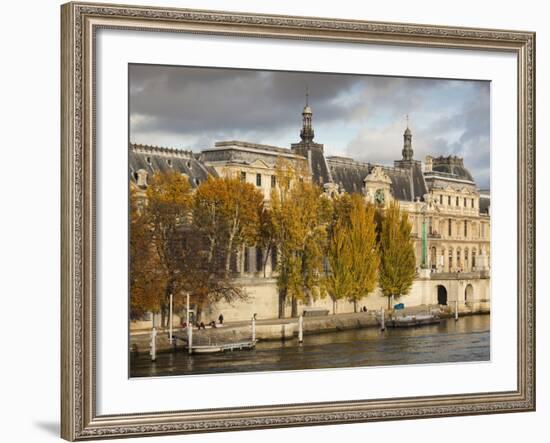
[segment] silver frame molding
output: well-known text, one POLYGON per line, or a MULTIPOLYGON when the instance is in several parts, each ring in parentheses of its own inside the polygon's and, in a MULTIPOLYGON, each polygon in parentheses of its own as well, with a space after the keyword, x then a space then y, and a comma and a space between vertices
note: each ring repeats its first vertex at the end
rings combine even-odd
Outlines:
POLYGON ((482 414, 527 411, 535 411, 535 34, 531 32, 356 21, 350 20, 261 15, 255 14, 82 3, 62 4, 61 74, 62 78, 61 116, 62 164, 61 188, 62 286, 61 317, 61 436, 70 441, 103 438, 220 431, 482 414), (518 314, 518 372, 517 389, 513 391, 376 400, 348 401, 234 408, 152 412, 143 414, 97 415, 95 404, 95 213, 94 128, 95 108, 94 43, 95 32, 101 28, 163 32, 178 32, 273 38, 453 48, 511 52, 517 55, 518 83, 518 245, 518 283, 517 292, 518 314))

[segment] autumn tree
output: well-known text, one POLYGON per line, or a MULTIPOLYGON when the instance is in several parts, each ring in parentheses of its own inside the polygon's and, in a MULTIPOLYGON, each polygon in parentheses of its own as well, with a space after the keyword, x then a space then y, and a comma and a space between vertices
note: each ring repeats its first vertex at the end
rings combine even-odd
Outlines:
POLYGON ((208 261, 213 264, 216 247, 223 252, 223 265, 226 275, 229 275, 232 255, 244 245, 255 245, 260 227, 260 218, 263 207, 263 194, 250 183, 245 183, 237 178, 229 176, 219 178, 210 177, 197 188, 194 198, 193 211, 193 223, 200 231, 204 232, 209 241, 209 248, 208 261))
POLYGON ((376 288, 378 271, 380 262, 377 244, 377 237, 375 217, 376 210, 373 205, 366 205, 361 195, 357 194, 353 194, 351 200, 351 206, 349 220, 349 252, 352 258, 352 277, 353 285, 348 299, 354 303, 354 312, 357 312, 357 305, 358 301, 367 296, 376 288))
POLYGON ((130 239, 129 243, 130 255, 130 315, 134 318, 139 317, 148 312, 160 312, 160 302, 158 294, 163 292, 163 286, 166 277, 160 265, 156 248, 152 247, 153 232, 148 222, 144 209, 145 199, 137 190, 133 189, 130 193, 130 239))
POLYGON ((272 191, 271 200, 272 219, 278 253, 278 261, 279 317, 284 317, 284 308, 288 298, 290 297, 292 308, 291 316, 297 316, 297 310, 298 302, 324 295, 323 264, 324 253, 327 237, 326 227, 330 211, 330 207, 328 199, 322 197, 322 190, 317 186, 306 180, 307 173, 301 164, 295 164, 279 159, 276 166, 277 188, 272 191))
POLYGON ((254 245, 258 238, 263 207, 263 194, 251 184, 245 183, 234 177, 227 176, 218 178, 210 177, 199 186, 194 195, 192 209, 192 222, 196 235, 194 239, 195 243, 203 241, 203 247, 193 247, 196 251, 193 267, 187 272, 195 278, 187 285, 197 308, 197 317, 200 318, 204 306, 222 300, 229 303, 247 298, 246 292, 231 279, 231 258, 246 245, 254 245))
POLYGON ((370 205, 366 205, 361 195, 353 194, 352 196, 344 195, 334 200, 333 222, 330 231, 329 245, 327 251, 327 257, 330 270, 327 276, 327 289, 333 301, 333 309, 335 313, 338 299, 346 298, 354 303, 354 312, 357 312, 357 302, 374 290, 376 286, 379 261, 376 238, 375 209, 370 205))
POLYGON ((351 294, 353 285, 352 272, 353 263, 350 251, 349 224, 342 219, 338 219, 332 228, 327 250, 327 257, 329 268, 326 278, 326 285, 328 293, 332 300, 333 304, 333 313, 336 314, 337 310, 337 301, 351 294))
POLYGON ((186 262, 184 243, 184 238, 189 221, 191 202, 191 188, 187 178, 176 172, 162 173, 157 171, 150 179, 144 196, 138 199, 136 194, 132 193, 130 237, 131 295, 131 306, 137 311, 150 311, 154 313, 160 312, 162 326, 166 325, 168 320, 169 296, 181 290, 184 286, 186 275, 182 268, 186 262))
POLYGON ((398 203, 394 201, 385 210, 381 220, 379 248, 380 252, 380 263, 379 282, 383 295, 388 297, 388 309, 391 309, 391 303, 392 297, 398 298, 408 293, 412 287, 413 281, 416 275, 416 263, 413 240, 411 236, 412 227, 408 219, 407 214, 401 211, 398 203))
POLYGON ((256 244, 263 252, 262 261, 262 266, 264 278, 266 277, 266 268, 268 260, 273 251, 276 251, 276 236, 275 227, 273 221, 273 214, 271 209, 265 206, 260 213, 260 221, 257 241, 256 244))

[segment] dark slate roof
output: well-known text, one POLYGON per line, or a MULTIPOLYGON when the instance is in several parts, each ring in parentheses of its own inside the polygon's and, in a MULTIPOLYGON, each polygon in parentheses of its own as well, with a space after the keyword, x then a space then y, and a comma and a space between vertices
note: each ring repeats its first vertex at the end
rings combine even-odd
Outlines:
POLYGON ((480 194, 479 203, 479 210, 480 214, 489 214, 490 200, 490 195, 488 194, 480 194))
POLYGON ((421 165, 417 164, 411 169, 411 173, 414 192, 413 199, 414 201, 418 196, 422 200, 424 200, 424 195, 428 194, 428 189, 425 181, 424 176, 421 165))
POLYGON ((466 180, 473 181, 473 178, 470 173, 466 168, 460 166, 452 165, 438 165, 433 167, 433 171, 440 172, 453 175, 457 178, 466 180))
MULTIPOLYGON (((409 168, 398 168, 385 166, 381 166, 384 172, 392 181, 390 189, 394 198, 401 201, 414 201, 418 197, 422 200, 427 192, 427 188, 420 165, 409 168)), ((364 185, 364 180, 376 165, 356 161, 352 159, 344 157, 328 157, 327 160, 334 183, 341 185, 347 193, 362 192, 364 185)))
POLYGON ((350 158, 333 156, 326 159, 329 167, 332 178, 334 183, 340 185, 347 193, 362 192, 364 185, 364 180, 370 171, 370 164, 356 161, 350 158))
POLYGON ((436 173, 442 173, 445 175, 449 174, 455 177, 452 177, 463 180, 474 181, 472 176, 468 170, 464 166, 463 158, 456 156, 451 155, 447 157, 442 156, 433 158, 432 161, 433 162, 432 171, 436 173))
POLYGON ((412 176, 410 170, 387 167, 384 167, 384 172, 390 178, 392 182, 391 187, 391 191, 394 198, 401 201, 414 201, 414 187, 413 183, 411 179, 412 176))
POLYGON ((313 148, 308 151, 308 160, 314 182, 321 185, 331 182, 331 177, 329 169, 323 153, 320 149, 313 148))
POLYGON ((130 179, 136 183, 136 171, 142 169, 153 175, 156 171, 165 172, 175 170, 188 176, 192 186, 195 187, 210 175, 218 176, 214 168, 207 166, 196 158, 192 152, 175 149, 149 146, 147 145, 130 145, 129 154, 129 159, 130 179))

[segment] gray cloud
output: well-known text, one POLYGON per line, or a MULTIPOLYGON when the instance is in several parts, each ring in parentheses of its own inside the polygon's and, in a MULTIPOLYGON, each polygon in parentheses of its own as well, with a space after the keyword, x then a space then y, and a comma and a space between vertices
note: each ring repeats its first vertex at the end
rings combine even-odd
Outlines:
POLYGON ((217 140, 238 139, 285 146, 298 139, 306 83, 309 88, 317 141, 325 144, 326 154, 343 154, 370 161, 388 163, 400 157, 406 114, 410 114, 415 157, 421 159, 426 155, 461 155, 480 186, 487 187, 489 183, 489 86, 487 82, 365 76, 352 75, 262 71, 141 65, 130 65, 130 138, 132 142, 171 146, 197 150, 211 146, 217 140))

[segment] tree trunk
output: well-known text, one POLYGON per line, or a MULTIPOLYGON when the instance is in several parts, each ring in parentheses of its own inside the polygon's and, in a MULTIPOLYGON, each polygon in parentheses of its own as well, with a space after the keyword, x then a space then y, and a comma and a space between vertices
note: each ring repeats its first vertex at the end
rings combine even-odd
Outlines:
POLYGON ((392 306, 391 308, 391 304, 392 296, 390 296, 392 295, 388 296, 388 310, 391 310, 392 306))
POLYGON ((161 328, 165 328, 167 324, 166 318, 167 316, 166 309, 166 305, 162 303, 160 312, 161 314, 161 328))
POLYGON ((234 235, 232 232, 231 234, 228 241, 227 251, 225 263, 225 272, 226 278, 228 275, 230 270, 231 256, 233 245, 234 235))
POLYGON ((353 301, 354 309, 354 313, 357 313, 357 299, 354 299, 353 301))
POLYGON ((332 299, 333 303, 333 314, 336 314, 337 312, 337 301, 336 299, 332 299))
POLYGON ((203 306, 202 308, 202 303, 198 303, 200 304, 197 304, 196 311, 195 321, 198 323, 200 323, 202 316, 203 306))
POLYGON ((292 302, 291 317, 298 317, 298 301, 296 297, 292 297, 292 302))
MULTIPOLYGON (((262 259, 263 271, 263 275, 265 279, 266 277, 266 268, 268 259, 270 255, 270 251, 271 249, 268 245, 268 247, 265 251, 265 256, 262 256, 263 260, 262 259)), ((272 272, 273 274, 273 270, 272 268, 272 272)))
POLYGON ((212 239, 211 237, 210 242, 208 258, 208 263, 212 263, 214 250, 215 248, 215 243, 216 243, 215 239, 212 239))
POLYGON ((278 305, 279 310, 278 314, 278 318, 284 318, 285 316, 286 293, 286 290, 279 290, 279 307, 278 305))

